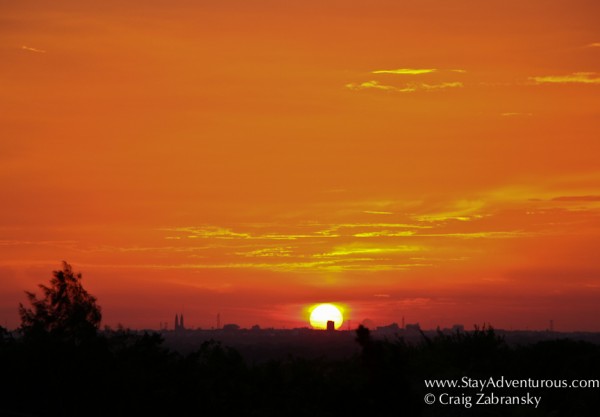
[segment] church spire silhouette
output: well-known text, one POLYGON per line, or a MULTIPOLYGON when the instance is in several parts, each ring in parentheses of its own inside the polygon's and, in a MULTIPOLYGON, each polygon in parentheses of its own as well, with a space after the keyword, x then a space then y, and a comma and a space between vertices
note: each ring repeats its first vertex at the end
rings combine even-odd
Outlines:
POLYGON ((184 323, 184 318, 183 313, 180 315, 176 314, 175 317, 175 323, 174 330, 176 331, 180 331, 185 330, 184 323))

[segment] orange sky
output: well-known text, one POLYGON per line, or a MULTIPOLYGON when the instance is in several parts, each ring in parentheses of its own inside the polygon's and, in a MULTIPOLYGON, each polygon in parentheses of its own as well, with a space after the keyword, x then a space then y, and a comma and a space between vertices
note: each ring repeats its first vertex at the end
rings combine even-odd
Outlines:
POLYGON ((0 309, 0 325, 18 326, 17 306, 26 291, 47 280, 64 259, 84 274, 84 284, 103 307, 105 324, 155 328, 184 310, 188 327, 212 327, 219 312, 223 323, 284 327, 306 325, 301 311, 317 301, 344 303, 354 324, 368 317, 379 325, 404 319, 428 327, 491 322, 495 327, 545 329, 552 318, 558 330, 600 330, 600 24, 599 1, 463 1, 216 1, 34 1, 12 2, 0 0, 0 309))

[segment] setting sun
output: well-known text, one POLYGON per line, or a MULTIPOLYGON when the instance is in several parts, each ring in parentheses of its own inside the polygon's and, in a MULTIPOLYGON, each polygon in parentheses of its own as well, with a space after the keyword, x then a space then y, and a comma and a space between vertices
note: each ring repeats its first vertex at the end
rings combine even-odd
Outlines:
POLYGON ((327 329, 327 321, 333 321, 335 329, 339 329, 343 323, 343 315, 339 308, 332 304, 320 304, 311 311, 310 318, 310 323, 313 328, 318 329, 327 329))

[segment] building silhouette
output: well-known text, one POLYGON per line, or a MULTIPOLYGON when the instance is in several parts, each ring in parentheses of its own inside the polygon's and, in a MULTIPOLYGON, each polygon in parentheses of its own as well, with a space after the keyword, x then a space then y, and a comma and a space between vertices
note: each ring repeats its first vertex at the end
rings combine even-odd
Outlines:
POLYGON ((334 331, 335 329, 335 325, 334 321, 330 320, 328 320, 327 323, 327 331, 334 331))
POLYGON ((175 319, 175 323, 174 330, 177 331, 181 331, 185 330, 184 323, 184 317, 182 313, 179 317, 176 313, 175 319))
POLYGON ((406 324, 405 329, 408 332, 420 332, 421 330, 419 323, 414 323, 416 324, 406 324))

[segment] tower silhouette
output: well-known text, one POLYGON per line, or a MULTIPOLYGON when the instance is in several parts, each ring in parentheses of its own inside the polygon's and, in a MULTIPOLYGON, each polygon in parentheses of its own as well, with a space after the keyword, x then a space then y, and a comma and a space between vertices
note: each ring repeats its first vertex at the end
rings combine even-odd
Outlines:
POLYGON ((175 316, 175 325, 174 330, 176 331, 180 331, 185 330, 184 323, 184 318, 183 313, 179 316, 177 313, 175 316))

